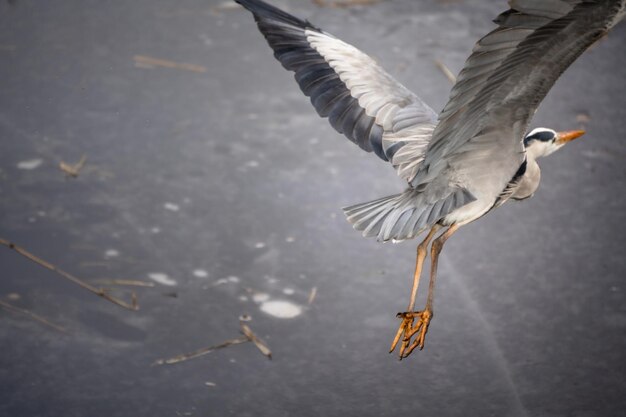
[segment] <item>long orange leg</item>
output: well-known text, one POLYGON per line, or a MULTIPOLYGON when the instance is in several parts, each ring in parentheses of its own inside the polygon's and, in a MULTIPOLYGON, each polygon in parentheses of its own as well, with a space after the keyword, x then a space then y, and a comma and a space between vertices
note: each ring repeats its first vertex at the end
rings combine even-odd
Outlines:
POLYGON ((404 341, 408 342, 411 338, 417 334, 417 337, 406 351, 403 357, 409 356, 415 348, 423 349, 425 337, 428 330, 429 324, 433 316, 433 300, 435 283, 438 265, 438 259, 445 243, 458 229, 459 225, 452 225, 442 234, 438 238, 434 240, 431 249, 431 266, 429 288, 425 310, 418 312, 419 316, 419 322, 405 333, 404 341))
MULTIPOLYGON (((425 258, 426 258, 428 246, 434 235, 440 230, 441 226, 435 224, 431 229, 425 239, 418 245, 417 250, 416 263, 412 287, 410 301, 407 310, 408 313, 412 312, 414 307, 416 297, 425 258)), ((413 322, 413 316, 406 313, 398 313, 398 317, 402 318, 402 321, 392 343, 390 350, 390 353, 394 351, 402 335, 412 328, 413 322)), ((400 349, 401 355, 408 345, 409 341, 404 339, 400 349)))

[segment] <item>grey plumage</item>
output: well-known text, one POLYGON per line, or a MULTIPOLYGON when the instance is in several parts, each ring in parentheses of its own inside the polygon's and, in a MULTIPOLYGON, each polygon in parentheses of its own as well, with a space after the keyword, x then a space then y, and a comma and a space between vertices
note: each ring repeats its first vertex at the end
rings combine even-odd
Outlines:
POLYGON ((383 137, 386 119, 379 116, 383 106, 391 104, 397 109, 409 106, 417 107, 420 118, 434 122, 436 114, 417 97, 390 77, 370 58, 348 45, 315 27, 308 22, 292 16, 268 4, 258 1, 238 1, 253 12, 259 28, 274 51, 274 55, 286 69, 295 72, 295 78, 304 94, 310 97, 313 106, 321 117, 328 117, 331 126, 365 151, 373 152, 385 161, 390 157, 383 148, 383 137), (345 58, 339 68, 333 66, 329 59, 334 50, 345 58), (378 102, 362 97, 368 94, 372 95, 378 102), (368 68, 363 79, 359 74, 364 68, 368 68), (357 91, 360 87, 362 92, 359 98, 357 91), (324 56, 320 51, 328 51, 324 56), (353 82, 352 86, 346 83, 353 82))
POLYGON ((527 152, 522 139, 537 107, 559 76, 578 56, 624 16, 625 0, 509 0, 510 9, 496 17, 497 28, 478 41, 452 89, 449 100, 439 116, 418 97, 392 78, 377 63, 362 52, 305 21, 294 17, 259 0, 235 0, 253 13, 259 28, 285 68, 295 72, 295 78, 304 94, 308 96, 320 116, 327 117, 334 128, 363 149, 391 162, 400 177, 408 182, 409 188, 403 193, 344 209, 349 221, 366 236, 372 236, 381 241, 411 239, 434 224, 461 225, 473 221, 509 199, 534 192, 539 180, 539 169, 535 159, 543 154, 527 152), (529 170, 516 177, 523 164, 529 170))

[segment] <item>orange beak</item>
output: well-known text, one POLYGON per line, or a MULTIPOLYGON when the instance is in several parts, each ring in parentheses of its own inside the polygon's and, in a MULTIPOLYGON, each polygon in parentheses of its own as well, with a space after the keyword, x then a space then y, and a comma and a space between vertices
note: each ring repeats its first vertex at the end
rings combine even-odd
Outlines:
POLYGON ((575 131, 571 131, 557 132, 557 136, 556 143, 558 145, 562 145, 575 139, 585 134, 585 130, 573 130, 575 131))

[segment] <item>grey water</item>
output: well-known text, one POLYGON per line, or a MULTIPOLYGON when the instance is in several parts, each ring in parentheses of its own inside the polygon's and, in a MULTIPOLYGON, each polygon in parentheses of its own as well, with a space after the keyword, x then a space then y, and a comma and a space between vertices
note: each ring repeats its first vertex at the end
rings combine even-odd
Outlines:
MULTIPOLYGON (((0 1, 0 236, 92 284, 127 279, 151 284, 145 287, 115 286, 112 294, 127 301, 135 290, 140 310, 131 312, 99 298, 0 245, 0 300, 36 314, 68 330, 64 334, 22 315, 0 308, 0 416, 381 416, 407 414, 427 416, 614 416, 626 409, 626 149, 623 145, 626 115, 626 24, 620 25, 572 65, 554 87, 535 116, 533 125, 565 130, 585 128, 588 134, 542 162, 542 184, 532 200, 508 204, 460 230, 447 244, 442 256, 432 321, 424 350, 402 361, 387 352, 398 324, 395 314, 406 307, 417 241, 383 245, 363 238, 344 219, 341 207, 399 192, 404 186, 388 165, 350 143, 318 117, 289 74, 275 60, 248 13, 219 0, 42 1, 0 1), (245 313, 253 318, 248 324, 273 352, 271 362, 250 343, 232 346, 174 365, 153 366, 154 362, 239 337, 239 317, 245 313), (87 161, 76 179, 59 170, 59 163, 76 164, 84 154, 87 161)), ((395 0, 345 9, 320 7, 309 1, 275 0, 275 4, 314 23, 375 57, 391 73, 438 111, 445 104, 451 84, 434 63, 438 59, 458 74, 475 41, 493 28, 492 19, 507 7, 504 0, 476 1, 395 0)))

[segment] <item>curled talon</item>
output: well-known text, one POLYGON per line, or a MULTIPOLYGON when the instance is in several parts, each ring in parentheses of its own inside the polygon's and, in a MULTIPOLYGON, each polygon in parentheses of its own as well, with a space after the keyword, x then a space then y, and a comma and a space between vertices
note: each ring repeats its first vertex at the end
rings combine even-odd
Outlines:
POLYGON ((403 343, 401 346, 400 351, 403 352, 406 346, 406 342, 405 337, 402 337, 413 325, 413 316, 408 316, 409 313, 398 313, 397 316, 398 318, 402 318, 402 321, 391 345, 389 353, 392 353, 395 349, 401 337, 403 339, 403 343))
POLYGON ((402 319, 401 323, 391 346, 390 353, 394 351, 401 338, 402 340, 399 351, 399 356, 400 360, 409 356, 416 348, 423 349, 426 334, 433 315, 432 310, 426 309, 422 311, 398 313, 397 317, 402 319), (419 320, 414 324, 415 319, 419 320), (412 340, 415 335, 415 340, 412 340))

